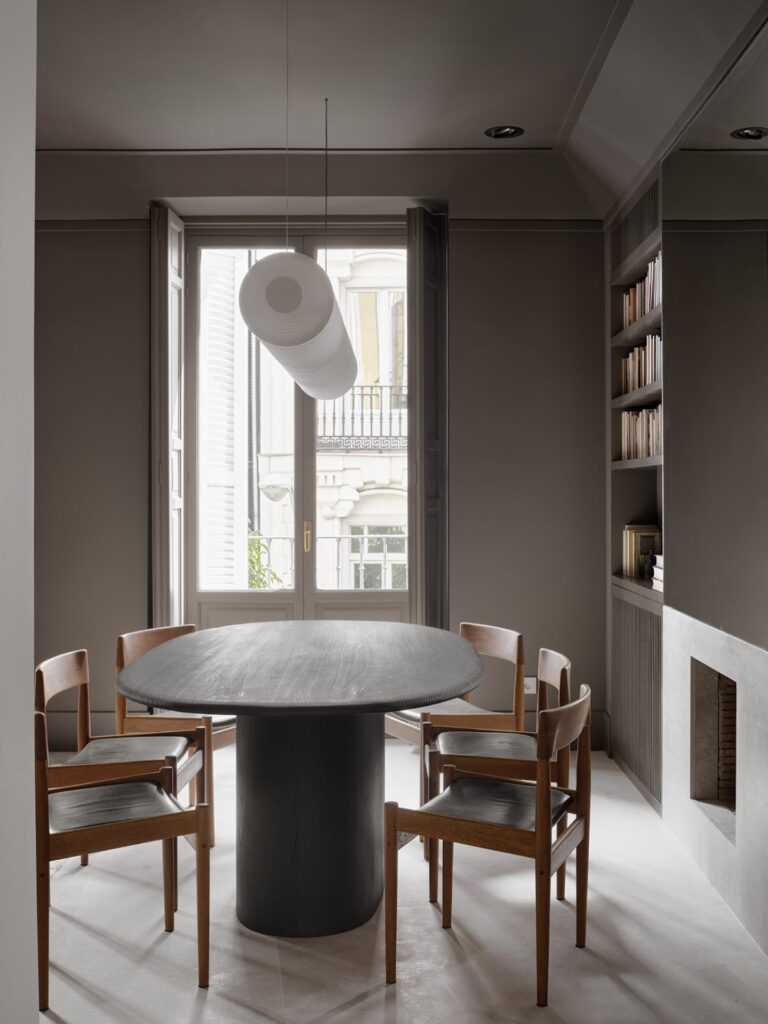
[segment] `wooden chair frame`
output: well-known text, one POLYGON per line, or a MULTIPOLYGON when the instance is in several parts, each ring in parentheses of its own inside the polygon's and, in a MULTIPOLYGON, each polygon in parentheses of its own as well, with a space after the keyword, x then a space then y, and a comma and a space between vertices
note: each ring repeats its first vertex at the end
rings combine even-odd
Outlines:
MULTIPOLYGON (((207 770, 206 789, 211 810, 211 847, 215 847, 215 819, 213 773, 213 751, 232 744, 236 739, 236 725, 214 730, 212 716, 206 715, 172 716, 140 712, 128 714, 127 697, 115 690, 115 709, 116 731, 120 734, 149 733, 160 733, 169 728, 169 723, 174 728, 189 729, 204 728, 207 770)), ((119 635, 117 639, 116 669, 119 674, 128 665, 161 644, 196 631, 195 624, 152 628, 119 635)))
MULTIPOLYGON (((463 771, 509 779, 534 780, 538 777, 536 760, 512 760, 441 753, 436 746, 437 737, 443 732, 461 731, 513 732, 535 738, 538 734, 518 728, 518 718, 514 715, 445 716, 425 714, 422 718, 422 747, 423 755, 422 804, 439 793, 441 775, 449 762, 463 771)), ((571 661, 560 653, 542 648, 539 653, 537 675, 537 716, 549 707, 549 689, 556 690, 560 707, 570 704, 571 678, 571 661)), ((566 747, 557 752, 555 780, 557 786, 568 788, 570 773, 570 750, 566 747)), ((565 900, 566 875, 564 865, 557 873, 557 900, 565 900)), ((562 821, 557 826, 561 833, 566 824, 562 821)), ((425 843, 425 857, 429 860, 429 848, 425 843)))
POLYGON ((205 988, 209 981, 210 831, 209 808, 205 802, 204 773, 200 774, 199 803, 185 811, 174 796, 174 768, 169 763, 158 768, 156 762, 131 763, 136 774, 119 774, 126 766, 122 763, 49 766, 45 712, 36 710, 34 714, 35 748, 36 854, 39 1009, 47 1010, 49 1001, 49 950, 50 862, 79 855, 82 859, 93 853, 161 840, 163 845, 164 922, 166 931, 173 932, 177 878, 174 844, 182 836, 195 848, 197 873, 198 985, 205 988), (51 833, 49 825, 48 793, 92 788, 107 783, 117 785, 136 782, 151 782, 162 787, 179 810, 174 813, 73 829, 51 833))
MULTIPOLYGON (((462 622, 459 628, 459 634, 473 644, 480 654, 511 662, 515 665, 514 680, 514 709, 511 715, 519 724, 519 730, 524 729, 525 700, 524 681, 524 654, 522 634, 506 628, 474 623, 462 622)), ((410 724, 391 713, 385 715, 385 729, 387 734, 421 747, 422 737, 420 725, 410 724)), ((471 704, 470 695, 466 693, 462 698, 471 704)), ((498 714, 494 712, 486 712, 488 718, 498 714)), ((459 722, 468 716, 454 716, 459 722)), ((425 760, 422 756, 422 774, 425 760)))
MULTIPOLYGON (((89 772, 93 765, 57 765, 48 769, 51 779, 68 781, 57 783, 57 788, 108 779, 115 780, 157 770, 165 766, 171 767, 173 782, 173 793, 177 794, 184 786, 190 786, 190 800, 202 791, 203 780, 197 777, 206 773, 208 760, 204 730, 198 729, 199 721, 189 726, 183 719, 176 728, 153 731, 154 735, 188 739, 189 745, 182 759, 171 757, 146 761, 104 762, 102 774, 89 772)), ((123 738, 121 733, 96 735, 91 732, 88 653, 82 649, 49 658, 37 666, 35 678, 35 711, 45 715, 48 702, 56 695, 68 689, 78 687, 77 718, 77 749, 79 753, 92 740, 123 738)), ((83 866, 88 864, 88 854, 81 856, 83 866)), ((210 791, 206 782, 205 791, 210 791)))
MULTIPOLYGON (((590 722, 590 687, 582 686, 579 699, 561 707, 543 710, 538 714, 536 781, 518 781, 516 785, 530 785, 536 788, 535 828, 531 831, 449 817, 420 809, 403 809, 394 802, 385 804, 385 913, 386 981, 394 984, 396 972, 398 832, 421 835, 433 850, 430 859, 429 900, 437 902, 437 843, 443 842, 443 881, 442 924, 445 929, 451 926, 452 904, 453 844, 458 843, 528 857, 534 861, 536 882, 537 1004, 547 1006, 548 988, 551 875, 564 865, 569 855, 576 850, 576 946, 584 947, 586 939, 591 783, 590 722), (578 739, 576 788, 552 786, 552 754, 568 747, 578 739), (570 795, 574 801, 567 811, 573 818, 553 841, 551 803, 554 790, 570 795)), ((447 764, 444 769, 447 786, 460 778, 489 778, 486 774, 465 771, 447 764)), ((509 781, 508 776, 495 772, 494 777, 509 781)))

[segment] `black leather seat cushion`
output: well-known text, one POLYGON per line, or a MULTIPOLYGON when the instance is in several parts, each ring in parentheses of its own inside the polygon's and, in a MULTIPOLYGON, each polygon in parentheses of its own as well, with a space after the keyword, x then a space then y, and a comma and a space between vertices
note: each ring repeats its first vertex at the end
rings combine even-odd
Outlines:
POLYGON ((179 812, 179 807, 162 788, 150 782, 115 784, 53 793, 49 794, 49 826, 52 833, 179 812))
POLYGON ((439 734, 436 741, 437 748, 441 754, 448 755, 521 760, 536 760, 537 743, 536 738, 520 734, 473 731, 453 731, 439 734))
POLYGON ((131 761, 162 760, 167 756, 181 757, 189 747, 189 741, 183 737, 143 735, 126 735, 116 738, 94 739, 68 761, 72 764, 110 763, 131 761))
MULTIPOLYGON (((419 810, 457 819, 504 826, 524 830, 533 830, 535 826, 536 787, 490 779, 469 778, 457 780, 443 792, 420 808, 419 810)), ((553 789, 551 796, 553 825, 565 814, 572 801, 570 796, 553 789)))
POLYGON ((420 717, 423 713, 452 715, 461 714, 494 714, 492 712, 474 705, 461 698, 456 698, 436 704, 415 708, 390 711, 389 714, 416 726, 420 725, 420 717))

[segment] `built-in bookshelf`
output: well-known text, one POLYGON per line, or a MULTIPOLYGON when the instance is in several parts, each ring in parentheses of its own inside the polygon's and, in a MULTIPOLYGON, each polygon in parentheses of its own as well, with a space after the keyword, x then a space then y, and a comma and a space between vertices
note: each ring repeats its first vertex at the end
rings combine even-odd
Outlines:
POLYGON ((653 536, 658 527, 658 545, 663 553, 663 269, 659 185, 654 181, 607 231, 606 318, 607 521, 609 676, 609 750, 655 807, 661 804, 660 746, 661 742, 661 618, 664 594, 655 587, 645 558, 640 569, 630 554, 637 549, 625 544, 625 527, 634 526, 645 535, 653 536), (638 571, 636 575, 625 574, 625 563, 638 571))

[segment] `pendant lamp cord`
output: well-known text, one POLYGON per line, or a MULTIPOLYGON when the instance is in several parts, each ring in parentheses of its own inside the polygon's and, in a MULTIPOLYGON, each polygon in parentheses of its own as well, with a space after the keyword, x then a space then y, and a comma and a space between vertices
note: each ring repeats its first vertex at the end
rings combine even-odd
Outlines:
POLYGON ((326 97, 324 101, 325 107, 325 129, 324 152, 324 257, 324 269, 327 275, 328 259, 328 98, 326 97))
POLYGON ((289 187, 289 4, 290 0, 285 0, 285 249, 289 248, 289 201, 288 197, 289 187))

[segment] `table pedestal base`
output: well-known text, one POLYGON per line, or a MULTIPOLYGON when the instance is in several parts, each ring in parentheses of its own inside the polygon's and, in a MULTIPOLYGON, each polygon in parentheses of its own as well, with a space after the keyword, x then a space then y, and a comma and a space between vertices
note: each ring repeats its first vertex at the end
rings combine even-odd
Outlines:
POLYGON ((360 926, 371 917, 381 900, 383 885, 383 825, 384 731, 382 714, 293 716, 239 715, 237 721, 237 915, 242 924, 258 932, 282 937, 307 937, 333 934, 360 926))

